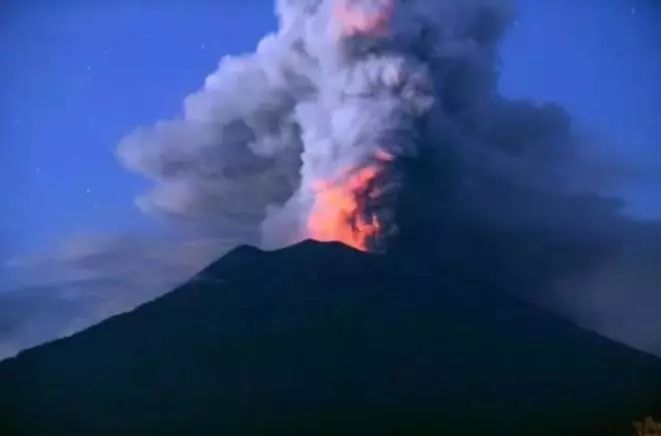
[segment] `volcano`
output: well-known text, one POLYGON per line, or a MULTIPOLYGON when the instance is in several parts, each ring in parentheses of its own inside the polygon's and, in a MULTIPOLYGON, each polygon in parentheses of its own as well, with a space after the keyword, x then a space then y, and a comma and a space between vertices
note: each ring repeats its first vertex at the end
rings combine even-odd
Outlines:
POLYGON ((119 315, 76 335, 23 352, 15 358, 0 363, 0 435, 198 435, 323 434, 554 435, 631 435, 631 421, 661 414, 661 360, 628 348, 545 312, 457 269, 415 262, 403 257, 365 253, 340 244, 309 241, 270 253, 246 246, 237 248, 174 291, 131 312, 119 315))

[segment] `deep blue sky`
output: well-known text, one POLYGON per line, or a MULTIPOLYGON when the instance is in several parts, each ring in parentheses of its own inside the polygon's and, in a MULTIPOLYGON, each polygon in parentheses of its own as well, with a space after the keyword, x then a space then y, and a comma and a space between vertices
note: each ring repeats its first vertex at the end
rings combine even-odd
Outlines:
MULTIPOLYGON (((135 208, 133 199, 148 183, 123 169, 112 155, 120 138, 138 126, 178 115, 184 97, 201 86, 205 77, 214 70, 221 56, 252 50, 261 36, 276 27, 271 0, 236 1, 232 0, 163 1, 131 0, 68 0, 64 1, 8 0, 0 12, 0 183, 0 262, 39 251, 45 251, 72 234, 90 232, 153 231, 159 224, 135 208)), ((651 0, 520 0, 520 17, 503 48, 502 90, 506 95, 560 102, 588 129, 605 137, 625 158, 661 167, 661 85, 661 32, 658 2, 651 0)), ((652 178, 624 189, 632 202, 630 209, 640 216, 661 216, 661 204, 657 194, 661 185, 652 178)))

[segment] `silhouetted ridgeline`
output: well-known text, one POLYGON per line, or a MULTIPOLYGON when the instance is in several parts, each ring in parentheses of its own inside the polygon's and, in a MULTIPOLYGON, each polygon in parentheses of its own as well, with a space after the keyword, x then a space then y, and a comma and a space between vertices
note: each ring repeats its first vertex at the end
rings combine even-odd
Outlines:
POLYGON ((30 350, 0 364, 0 435, 146 435, 345 434, 532 435, 629 435, 634 420, 661 414, 661 361, 547 314, 459 272, 428 268, 396 258, 365 254, 340 245, 309 242, 267 253, 250 247, 238 248, 175 291, 128 314, 115 317, 77 335, 30 350))

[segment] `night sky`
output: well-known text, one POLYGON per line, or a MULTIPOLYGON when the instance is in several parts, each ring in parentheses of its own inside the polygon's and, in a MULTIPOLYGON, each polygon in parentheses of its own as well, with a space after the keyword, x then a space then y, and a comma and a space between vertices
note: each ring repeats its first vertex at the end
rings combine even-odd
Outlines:
MULTIPOLYGON (((232 0, 162 1, 131 0, 105 1, 98 0, 49 2, 34 0, 4 2, 0 15, 0 180, 5 187, 0 192, 0 294, 11 295, 26 315, 27 344, 41 341, 46 330, 72 331, 111 311, 150 297, 150 293, 132 297, 114 296, 113 289, 120 285, 128 289, 149 284, 157 294, 223 252, 219 245, 145 214, 136 207, 133 199, 146 189, 149 182, 121 167, 114 154, 119 140, 135 128, 179 115, 184 97, 199 88, 223 55, 252 51, 260 38, 277 27, 271 0, 240 2, 232 0), (131 277, 128 288, 120 281, 105 285, 97 295, 71 310, 62 300, 76 300, 76 291, 107 277, 97 272, 107 262, 108 275, 131 277), (173 273, 159 280, 135 282, 143 272, 115 262, 133 255, 156 267, 149 275, 165 270, 173 273), (162 258, 163 247, 183 247, 193 253, 184 260, 162 258), (71 267, 72 260, 88 255, 96 264, 71 267), (108 248, 113 255, 96 256, 108 248)), ((661 6, 654 0, 621 1, 585 0, 519 0, 519 17, 502 49, 501 91, 507 96, 559 103, 568 110, 588 136, 600 137, 604 153, 637 168, 636 176, 610 187, 608 194, 619 195, 626 201, 626 212, 638 219, 661 219, 661 201, 657 198, 661 183, 661 86, 657 85, 661 72, 661 6)), ((0 302, 0 331, 18 313, 0 302)), ((23 345, 0 337, 0 357, 23 345)))

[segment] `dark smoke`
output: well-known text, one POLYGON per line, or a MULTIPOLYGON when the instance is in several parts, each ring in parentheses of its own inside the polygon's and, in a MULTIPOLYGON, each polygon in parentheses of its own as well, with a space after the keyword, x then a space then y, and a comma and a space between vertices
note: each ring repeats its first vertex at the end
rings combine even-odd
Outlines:
MULTIPOLYGON (((389 6, 389 0, 278 0, 277 7, 281 28, 261 41, 255 53, 222 59, 218 70, 207 78, 204 88, 186 99, 183 118, 136 131, 122 142, 117 153, 125 166, 154 179, 155 189, 137 201, 143 209, 172 216, 205 229, 209 234, 272 246, 285 245, 306 237, 305 223, 314 198, 314 181, 341 177, 343 169, 371 164, 380 150, 396 157, 380 182, 387 195, 373 207, 388 225, 378 246, 429 263, 448 262, 503 289, 523 295, 628 342, 661 353, 658 339, 637 340, 636 325, 622 333, 610 323, 621 314, 614 305, 602 308, 597 316, 585 316, 600 299, 580 297, 617 270, 625 277, 634 277, 643 258, 648 263, 661 259, 658 251, 640 248, 643 240, 661 240, 655 225, 645 228, 622 217, 620 201, 599 196, 601 172, 590 165, 603 157, 589 154, 598 148, 579 134, 571 118, 561 107, 507 99, 498 94, 499 45, 514 17, 512 3, 506 0, 396 0, 386 32, 367 29, 359 20, 389 6), (348 31, 335 12, 339 2, 358 16, 348 31)), ((643 288, 646 304, 660 301, 657 273, 648 270, 643 288)), ((635 301, 638 289, 607 290, 635 301)), ((646 330, 652 328, 647 321, 637 325, 646 330)))

